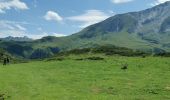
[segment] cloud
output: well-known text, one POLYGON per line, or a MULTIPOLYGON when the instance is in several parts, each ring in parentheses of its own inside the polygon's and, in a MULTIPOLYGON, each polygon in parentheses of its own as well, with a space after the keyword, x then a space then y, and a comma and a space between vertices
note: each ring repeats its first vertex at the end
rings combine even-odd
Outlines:
POLYGON ((16 22, 12 21, 0 20, 0 37, 15 36, 25 36, 26 32, 27 29, 21 25, 25 24, 25 22, 16 22))
POLYGON ((27 36, 27 33, 23 31, 15 30, 4 30, 0 32, 0 38, 8 37, 9 36, 18 37, 22 37, 27 36))
POLYGON ((62 37, 67 36, 67 35, 59 33, 54 33, 51 35, 58 37, 62 37))
POLYGON ((33 39, 39 39, 43 37, 48 36, 48 33, 42 32, 44 33, 38 34, 25 34, 25 36, 26 36, 33 39))
POLYGON ((110 17, 110 15, 103 12, 99 10, 88 10, 86 11, 85 12, 85 13, 80 15, 68 17, 67 20, 78 22, 83 23, 79 26, 82 28, 86 27, 93 24, 97 23, 106 19, 109 17, 110 17))
POLYGON ((40 34, 26 34, 23 36, 28 36, 30 38, 35 39, 39 39, 43 37, 49 36, 53 36, 60 37, 66 36, 66 35, 59 33, 50 33, 44 32, 40 34))
POLYGON ((8 0, 4 1, 6 0, 1 0, 0 3, 0 13, 5 13, 5 10, 9 10, 13 8, 15 9, 24 10, 29 9, 27 5, 23 2, 22 2, 19 0, 8 0))
POLYGON ((16 37, 22 37, 26 36, 33 39, 39 39, 46 36, 49 36, 49 34, 45 33, 46 32, 39 34, 30 34, 23 31, 13 30, 6 30, 8 31, 4 31, 7 33, 0 32, 0 38, 4 38, 9 36, 16 37))
POLYGON ((16 25, 15 25, 19 30, 26 31, 26 28, 18 24, 16 25))
POLYGON ((6 21, 6 20, 0 20, 0 30, 21 30, 21 31, 25 31, 26 30, 26 28, 22 26, 23 24, 28 24, 24 22, 14 22, 14 21, 6 21), (22 25, 21 25, 22 24, 22 25))
POLYGON ((7 29, 8 30, 12 30, 16 28, 12 25, 11 25, 5 21, 0 21, 0 30, 7 29))
POLYGON ((135 1, 133 0, 111 0, 112 3, 117 4, 125 3, 135 1))
POLYGON ((22 37, 26 36, 33 39, 39 39, 46 36, 52 36, 61 37, 66 36, 65 34, 52 32, 43 32, 43 29, 41 27, 37 28, 40 32, 41 33, 29 33, 27 32, 27 28, 24 27, 24 25, 28 25, 30 23, 22 22, 17 22, 4 20, 0 20, 0 38, 8 37, 9 36, 18 37, 22 37))
POLYGON ((158 0, 154 1, 152 4, 151 2, 151 6, 160 5, 158 4, 164 3, 168 1, 170 1, 170 0, 158 0))
POLYGON ((60 22, 64 19, 56 12, 52 11, 48 11, 44 17, 46 20, 51 21, 55 21, 60 22))

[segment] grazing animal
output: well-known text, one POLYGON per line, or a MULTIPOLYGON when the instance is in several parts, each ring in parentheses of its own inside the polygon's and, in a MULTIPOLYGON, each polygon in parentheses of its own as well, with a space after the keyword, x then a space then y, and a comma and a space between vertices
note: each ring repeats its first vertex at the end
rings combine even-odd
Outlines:
POLYGON ((124 66, 120 68, 123 70, 129 69, 128 68, 128 64, 124 64, 126 65, 122 65, 124 66))
POLYGON ((143 54, 142 58, 146 58, 145 54, 144 56, 143 54))

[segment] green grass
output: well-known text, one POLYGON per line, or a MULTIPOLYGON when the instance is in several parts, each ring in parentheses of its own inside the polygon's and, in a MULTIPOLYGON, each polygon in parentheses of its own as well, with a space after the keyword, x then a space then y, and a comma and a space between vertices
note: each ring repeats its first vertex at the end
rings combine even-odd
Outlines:
POLYGON ((54 60, 50 61, 37 61, 28 63, 18 64, 13 64, 6 66, 0 65, 0 94, 4 93, 7 100, 170 100, 170 58, 148 57, 144 58, 138 57, 121 57, 117 56, 113 57, 106 57, 101 55, 97 55, 105 58, 105 60, 97 61, 93 61, 87 60, 81 61, 73 60, 78 58, 89 57, 83 55, 81 56, 71 56, 66 59, 62 61, 58 61, 54 60), (128 63, 128 70, 121 70, 122 65, 128 63))

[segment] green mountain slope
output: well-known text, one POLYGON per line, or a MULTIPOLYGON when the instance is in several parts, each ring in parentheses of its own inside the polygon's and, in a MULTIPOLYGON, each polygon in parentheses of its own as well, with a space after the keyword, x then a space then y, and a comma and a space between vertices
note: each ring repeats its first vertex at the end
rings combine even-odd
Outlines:
POLYGON ((50 36, 37 40, 24 42, 10 41, 0 41, 0 47, 5 49, 10 53, 17 56, 21 56, 27 58, 34 58, 41 57, 39 58, 47 57, 56 53, 57 53, 62 50, 68 50, 77 48, 81 48, 94 47, 94 46, 110 44, 121 47, 125 47, 133 49, 138 49, 146 51, 166 51, 170 52, 170 2, 166 2, 166 3, 156 6, 152 8, 137 12, 132 12, 123 14, 119 14, 109 18, 99 23, 90 26, 75 34, 66 37, 62 37, 58 38, 50 36))
POLYGON ((138 12, 134 12, 123 14, 116 15, 107 19, 104 21, 88 27, 73 36, 80 38, 83 42, 83 40, 93 41, 93 43, 100 43, 98 44, 104 43, 108 43, 120 46, 136 49, 145 49, 158 48, 163 49, 169 51, 170 37, 170 2, 166 2, 166 3, 159 5, 149 9, 138 12))

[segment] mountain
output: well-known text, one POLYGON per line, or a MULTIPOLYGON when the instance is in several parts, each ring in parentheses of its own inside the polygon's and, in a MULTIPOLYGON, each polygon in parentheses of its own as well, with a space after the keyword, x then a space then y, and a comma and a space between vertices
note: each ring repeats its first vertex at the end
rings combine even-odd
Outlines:
POLYGON ((119 14, 109 18, 104 21, 90 26, 86 28, 80 32, 74 35, 83 40, 93 41, 93 43, 106 44, 108 44, 107 43, 116 45, 126 47, 137 49, 154 48, 160 48, 169 51, 170 49, 170 2, 166 2, 166 3, 156 6, 152 8, 137 12, 132 12, 124 14, 119 14))
POLYGON ((9 37, 1 38, 0 37, 1 40, 6 41, 32 41, 32 39, 27 37, 28 36, 21 37, 17 37, 7 36, 9 37))
POLYGON ((0 41, 0 47, 6 49, 8 52, 13 54, 19 56, 30 58, 39 58, 47 57, 56 53, 63 50, 68 50, 78 48, 83 48, 92 47, 111 44, 120 47, 124 47, 132 49, 137 49, 149 52, 163 52, 167 51, 170 52, 170 1, 165 3, 164 3, 148 9, 142 11, 136 12, 132 12, 123 14, 119 14, 111 17, 103 21, 93 25, 87 27, 81 31, 72 35, 64 37, 54 37, 50 36, 42 38, 42 39, 31 41, 26 41, 22 42, 16 41, 10 42, 12 41, 0 41))

